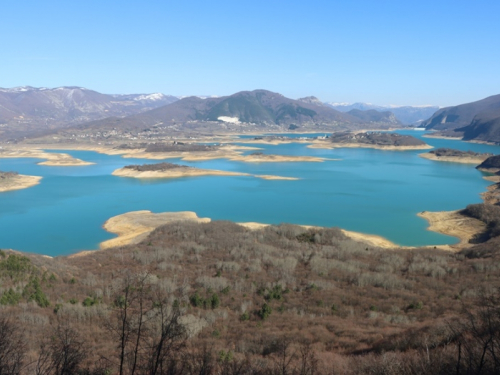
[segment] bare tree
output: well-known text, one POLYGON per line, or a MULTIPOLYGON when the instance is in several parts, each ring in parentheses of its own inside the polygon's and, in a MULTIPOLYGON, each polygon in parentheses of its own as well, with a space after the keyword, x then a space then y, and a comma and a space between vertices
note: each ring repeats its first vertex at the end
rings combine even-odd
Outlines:
POLYGON ((313 375, 317 373, 318 369, 318 361, 315 354, 314 350, 309 342, 302 342, 299 349, 299 363, 298 374, 303 375, 313 375))
POLYGON ((163 297, 158 292, 155 307, 152 311, 154 318, 150 320, 152 326, 150 331, 149 340, 149 357, 148 374, 154 375, 157 374, 163 374, 165 369, 169 367, 169 362, 176 362, 176 357, 184 347, 188 335, 184 326, 180 321, 181 316, 181 312, 177 303, 170 307, 167 298, 163 297))
POLYGON ((109 318, 104 325, 114 338, 117 345, 117 364, 119 374, 134 374, 139 372, 144 355, 145 350, 144 345, 144 339, 147 334, 148 326, 148 312, 153 308, 151 298, 151 289, 148 283, 149 274, 135 274, 127 273, 121 283, 120 287, 114 291, 114 298, 112 310, 109 318))
POLYGON ((5 317, 0 317, 0 374, 9 374, 16 375, 20 373, 23 367, 24 363, 27 346, 24 337, 24 333, 16 323, 10 319, 4 316, 5 317))
POLYGON ((455 366, 456 370, 456 374, 481 374, 500 373, 500 296, 498 291, 494 294, 487 294, 482 292, 475 307, 463 307, 463 318, 449 324, 457 350, 456 362, 455 366))
POLYGON ((84 370, 88 372, 88 369, 84 369, 83 364, 87 357, 88 353, 84 340, 82 340, 78 332, 68 326, 62 326, 60 324, 45 336, 40 345, 38 358, 34 364, 34 371, 36 375, 68 375, 77 373, 84 370))

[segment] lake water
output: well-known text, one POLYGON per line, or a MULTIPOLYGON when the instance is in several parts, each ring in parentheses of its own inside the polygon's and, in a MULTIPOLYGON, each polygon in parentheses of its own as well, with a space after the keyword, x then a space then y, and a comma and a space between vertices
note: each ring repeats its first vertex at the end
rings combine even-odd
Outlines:
MULTIPOLYGON (((430 161, 417 156, 421 151, 385 151, 366 149, 309 149, 304 144, 254 145, 269 154, 306 155, 337 159, 320 163, 249 163, 221 160, 186 162, 175 159, 166 160, 198 167, 250 173, 298 177, 299 181, 265 180, 249 177, 195 177, 191 178, 142 180, 111 176, 111 171, 129 164, 156 163, 151 160, 130 159, 82 151, 65 151, 74 156, 97 164, 83 167, 54 167, 37 165, 38 159, 0 159, 0 171, 14 170, 23 174, 43 176, 41 184, 31 188, 0 194, 0 247, 50 255, 63 255, 85 250, 98 248, 99 243, 115 236, 101 229, 103 224, 110 217, 134 210, 150 210, 154 212, 177 211, 194 211, 201 217, 239 222, 290 223, 324 226, 336 226, 349 230, 380 235, 398 244, 412 246, 456 243, 457 239, 425 230, 428 222, 415 216, 420 211, 456 210, 481 201, 479 194, 491 183, 482 179, 483 174, 470 165, 430 161)), ((434 147, 445 147, 482 152, 500 153, 500 147, 451 140, 422 138, 434 147)), ((425 132, 413 131, 400 131, 420 138, 425 132)))

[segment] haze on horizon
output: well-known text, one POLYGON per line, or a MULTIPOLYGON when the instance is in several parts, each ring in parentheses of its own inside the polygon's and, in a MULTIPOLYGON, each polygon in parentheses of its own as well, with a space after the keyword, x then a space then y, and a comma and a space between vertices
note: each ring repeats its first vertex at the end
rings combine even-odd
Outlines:
POLYGON ((54 0, 40 2, 30 1, 2 3, 2 50, 0 87, 32 86, 39 87, 80 86, 110 94, 159 92, 178 96, 201 95, 229 95, 242 90, 267 89, 294 98, 314 95, 326 102, 366 102, 382 105, 429 105, 448 106, 474 101, 499 93, 500 79, 498 73, 500 24, 496 20, 500 4, 494 0, 432 2, 428 0, 410 4, 392 0, 377 2, 362 0, 349 2, 331 1, 254 1, 250 3, 187 1, 180 3, 147 1, 139 2, 124 0, 119 5, 92 1, 61 2, 54 0))

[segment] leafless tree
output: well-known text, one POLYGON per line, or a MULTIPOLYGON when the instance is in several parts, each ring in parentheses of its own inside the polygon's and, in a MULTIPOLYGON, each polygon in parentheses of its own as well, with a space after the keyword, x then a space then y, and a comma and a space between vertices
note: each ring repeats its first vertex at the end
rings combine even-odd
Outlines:
POLYGON ((23 331, 13 320, 5 316, 0 317, 0 374, 10 374, 15 375, 20 373, 23 367, 27 348, 23 331))

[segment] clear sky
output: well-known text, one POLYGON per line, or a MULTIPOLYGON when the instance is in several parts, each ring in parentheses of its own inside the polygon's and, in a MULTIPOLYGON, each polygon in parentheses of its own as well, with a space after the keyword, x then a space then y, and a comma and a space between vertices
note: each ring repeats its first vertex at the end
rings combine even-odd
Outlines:
POLYGON ((99 0, 0 0, 0 88, 28 85, 38 87, 81 86, 105 93, 142 93, 161 92, 174 95, 228 95, 239 91, 261 88, 279 92, 292 98, 314 95, 325 101, 409 105, 433 104, 444 106, 474 101, 500 92, 500 0, 342 0, 266 0, 201 1, 185 0, 99 0))

